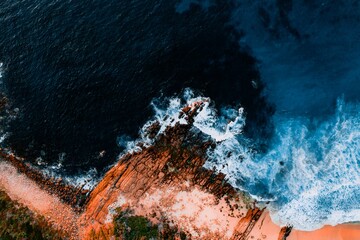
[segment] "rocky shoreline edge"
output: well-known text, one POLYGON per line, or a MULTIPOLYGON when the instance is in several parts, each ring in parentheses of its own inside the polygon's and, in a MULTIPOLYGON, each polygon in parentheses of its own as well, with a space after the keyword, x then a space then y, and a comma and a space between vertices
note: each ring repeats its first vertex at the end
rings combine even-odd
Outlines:
MULTIPOLYGON (((126 154, 107 172, 102 180, 91 190, 86 190, 81 186, 76 187, 68 185, 61 179, 56 179, 47 177, 22 159, 0 150, 0 157, 16 168, 19 173, 24 175, 43 190, 59 199, 61 203, 71 207, 74 220, 66 223, 75 225, 71 227, 71 239, 123 239, 128 230, 129 218, 121 224, 125 228, 117 237, 115 231, 116 225, 115 218, 119 219, 119 213, 130 213, 130 215, 143 217, 159 227, 158 239, 165 239, 167 233, 172 231, 172 239, 204 239, 277 239, 286 240, 292 230, 290 226, 281 228, 271 223, 276 228, 268 229, 267 222, 272 222, 265 208, 259 209, 248 195, 235 189, 228 183, 224 174, 204 168, 206 150, 214 143, 210 140, 205 142, 201 133, 192 131, 191 124, 199 109, 203 107, 202 101, 183 108, 179 115, 187 120, 188 124, 177 123, 173 126, 168 126, 164 132, 159 135, 160 125, 155 121, 147 130, 148 137, 154 139, 154 144, 146 147, 139 144, 141 151, 126 154)), ((68 232, 68 226, 63 226, 59 218, 57 227, 68 232)))

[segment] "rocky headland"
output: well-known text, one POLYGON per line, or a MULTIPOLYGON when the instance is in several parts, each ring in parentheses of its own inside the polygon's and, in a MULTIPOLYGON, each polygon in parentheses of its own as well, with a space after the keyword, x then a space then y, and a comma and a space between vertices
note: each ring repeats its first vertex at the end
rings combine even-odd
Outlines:
POLYGON ((279 227, 272 222, 266 208, 257 206, 256 202, 247 194, 230 186, 225 175, 203 167, 206 160, 206 151, 214 146, 214 142, 200 132, 192 129, 193 118, 203 106, 203 102, 198 102, 183 108, 179 115, 186 120, 187 124, 176 123, 160 132, 160 123, 155 121, 147 127, 147 135, 154 143, 150 146, 146 146, 139 142, 137 151, 122 155, 117 163, 108 171, 100 182, 90 191, 84 190, 81 186, 73 187, 58 179, 47 178, 39 171, 12 155, 1 153, 0 167, 6 174, 0 178, 0 188, 6 191, 13 200, 17 200, 33 211, 45 217, 55 228, 68 233, 70 239, 148 239, 152 238, 163 239, 227 239, 231 240, 260 239, 277 240, 294 239, 303 239, 304 233, 292 230, 291 226, 279 227))
MULTIPOLYGON (((177 124, 170 126, 162 133, 158 134, 160 127, 156 121, 147 130, 150 137, 155 138, 153 146, 145 147, 140 151, 123 156, 116 165, 109 170, 103 179, 90 194, 83 217, 85 223, 92 223, 85 228, 87 232, 111 232, 113 225, 112 219, 117 209, 124 211, 129 208, 135 215, 144 216, 160 226, 166 223, 186 234, 189 239, 274 239, 274 237, 267 237, 270 233, 260 231, 262 226, 257 222, 268 217, 266 211, 255 206, 254 201, 244 193, 233 188, 226 180, 226 175, 202 167, 206 160, 206 152, 214 143, 200 133, 192 130, 193 117, 202 106, 201 101, 192 106, 184 107, 179 114, 187 120, 188 124, 177 124)), ((277 232, 276 239, 286 239, 291 229, 286 227, 277 232)))

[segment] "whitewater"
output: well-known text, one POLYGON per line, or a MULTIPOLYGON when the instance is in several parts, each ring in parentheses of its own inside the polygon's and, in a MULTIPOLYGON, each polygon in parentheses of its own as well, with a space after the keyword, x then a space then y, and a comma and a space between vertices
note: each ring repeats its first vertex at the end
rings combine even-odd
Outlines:
MULTIPOLYGON (((269 139, 269 147, 265 152, 258 151, 255 144, 242 133, 246 123, 246 109, 226 107, 217 112, 211 99, 201 96, 195 96, 191 90, 187 89, 182 96, 165 99, 168 103, 168 108, 161 108, 152 102, 156 117, 143 126, 140 132, 141 138, 135 141, 126 141, 127 151, 140 151, 139 142, 145 143, 145 147, 151 145, 153 140, 149 139, 146 134, 146 130, 154 121, 161 122, 161 129, 158 134, 162 134, 167 126, 173 126, 177 123, 188 124, 186 120, 178 116, 182 108, 203 101, 203 107, 198 111, 193 124, 192 130, 201 132, 216 142, 216 148, 208 150, 205 167, 226 174, 228 180, 234 187, 247 192, 262 205, 266 205, 274 222, 282 226, 291 225, 300 230, 313 230, 318 229, 325 225, 335 225, 348 222, 360 221, 360 173, 359 169, 360 159, 360 104, 348 102, 341 97, 337 102, 333 113, 321 119, 296 116, 278 113, 273 116, 274 130, 273 136, 269 139)), ((123 140, 119 145, 125 145, 123 140)))

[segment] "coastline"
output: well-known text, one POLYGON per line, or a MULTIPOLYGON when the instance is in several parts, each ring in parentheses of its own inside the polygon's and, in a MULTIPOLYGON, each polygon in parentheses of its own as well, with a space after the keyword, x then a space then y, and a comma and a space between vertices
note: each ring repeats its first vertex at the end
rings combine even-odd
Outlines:
POLYGON ((263 218, 258 221, 262 222, 262 226, 255 227, 254 229, 257 230, 257 236, 263 237, 266 235, 265 239, 292 240, 354 240, 359 239, 360 233, 360 224, 356 223, 346 223, 333 226, 328 225, 324 226, 320 229, 311 231, 303 231, 295 229, 292 229, 289 235, 285 238, 278 238, 279 232, 281 227, 277 225, 271 220, 269 211, 265 211, 263 218))
POLYGON ((3 174, 0 175, 0 189, 4 191, 11 199, 25 206, 33 212, 42 216, 56 229, 66 232, 71 236, 71 239, 77 239, 77 228, 78 214, 71 206, 66 203, 62 202, 60 198, 54 194, 51 194, 40 186, 39 183, 29 178, 26 174, 22 173, 12 164, 0 159, 0 170, 3 174))
MULTIPOLYGON (((17 201, 21 203, 33 211, 43 216, 58 227, 64 229, 69 226, 69 222, 63 221, 67 219, 78 219, 79 217, 76 213, 72 211, 70 206, 61 202, 57 197, 48 193, 40 188, 37 183, 30 179, 24 174, 18 172, 15 167, 5 161, 0 162, 0 168, 8 174, 0 176, 0 188, 5 190, 12 200, 17 201), (62 216, 57 215, 61 208, 62 216), (65 213, 68 217, 63 217, 65 213)), ((269 212, 265 210, 252 228, 249 236, 255 239, 280 240, 307 240, 311 239, 322 240, 353 240, 360 235, 360 224, 356 223, 349 223, 332 226, 324 226, 323 228, 313 231, 302 231, 294 229, 293 228, 288 237, 281 235, 282 230, 284 229, 272 222, 269 212)), ((232 228, 235 232, 238 226, 234 223, 232 228)), ((70 225, 78 226, 76 220, 70 225)), ((196 202, 197 205, 201 205, 204 203, 196 202)), ((222 208, 222 211, 227 211, 226 208, 222 208)), ((73 237, 73 239, 77 239, 77 237, 73 237)))
MULTIPOLYGON (((4 173, 0 177, 0 188, 4 190, 12 200, 20 202, 33 211, 45 217, 49 222, 72 235, 72 239, 98 239, 107 232, 106 239, 111 239, 114 232, 114 218, 119 210, 125 212, 130 209, 135 217, 144 217, 159 225, 166 223, 172 224, 192 239, 217 239, 242 240, 246 239, 287 240, 353 240, 360 235, 360 225, 355 223, 343 224, 336 226, 326 226, 318 230, 308 232, 296 230, 289 226, 278 226, 271 219, 269 212, 264 208, 258 208, 253 200, 247 198, 245 194, 238 191, 226 180, 226 175, 202 167, 206 161, 205 154, 212 141, 202 142, 200 133, 195 134, 190 131, 191 125, 176 124, 172 126, 167 126, 164 132, 160 131, 159 124, 153 123, 148 129, 149 137, 154 140, 154 144, 148 147, 140 146, 142 151, 126 154, 119 158, 118 163, 112 167, 88 196, 81 188, 68 188, 65 183, 55 185, 52 180, 29 168, 21 161, 17 161, 15 156, 3 156, 4 160, 0 160, 0 170, 4 173), (74 199, 83 194, 87 197, 82 208, 73 208, 77 201, 69 201, 68 196, 74 199)), ((181 113, 185 116, 187 122, 192 123, 194 116, 202 106, 201 102, 197 102, 190 107, 183 108, 181 113)))
POLYGON ((328 226, 330 225, 325 226, 320 229, 308 232, 305 231, 293 230, 287 239, 288 240, 305 240, 309 239, 324 240, 334 239, 335 240, 352 240, 359 239, 360 233, 360 224, 347 223, 345 224, 341 224, 334 226, 328 226))

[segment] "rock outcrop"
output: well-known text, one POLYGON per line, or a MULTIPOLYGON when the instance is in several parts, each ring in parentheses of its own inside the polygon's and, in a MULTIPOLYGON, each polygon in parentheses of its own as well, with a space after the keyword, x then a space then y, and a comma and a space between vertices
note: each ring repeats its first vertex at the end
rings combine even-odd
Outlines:
POLYGON ((278 240, 286 240, 289 235, 290 235, 292 228, 291 226, 286 226, 282 228, 280 232, 278 240))
MULTIPOLYGON (((205 158, 207 149, 214 143, 198 132, 191 130, 191 125, 193 117, 202 106, 199 102, 195 106, 184 108, 180 115, 186 114, 186 118, 189 124, 185 125, 176 124, 172 127, 168 127, 163 134, 158 135, 153 146, 143 149, 139 152, 123 156, 117 164, 108 171, 103 179, 91 193, 85 211, 83 221, 91 224, 87 226, 85 234, 90 231, 97 231, 106 225, 105 232, 111 224, 111 215, 117 207, 133 209, 135 213, 145 215, 150 218, 156 216, 153 220, 158 222, 165 218, 184 230, 193 239, 249 239, 255 225, 265 211, 254 206, 246 199, 246 195, 234 189, 226 180, 226 176, 204 168, 205 158), (207 228, 204 223, 198 224, 200 218, 205 216, 203 212, 197 212, 198 216, 194 216, 191 221, 182 212, 171 213, 174 209, 174 202, 180 203, 179 195, 198 196, 193 194, 193 189, 198 189, 204 195, 208 194, 216 198, 216 203, 210 206, 213 212, 219 206, 219 215, 227 224, 225 233, 218 229, 207 228), (186 229, 189 220, 196 225, 186 229), (177 216, 183 214, 185 221, 177 216), (160 198, 160 201, 150 200, 160 198)), ((206 205, 204 198, 203 203, 189 200, 189 208, 195 208, 199 205, 203 209, 211 205, 206 205)), ((149 134, 157 137, 158 126, 156 123, 149 128, 149 134)), ((183 211, 190 211, 185 201, 183 211)), ((281 231, 280 236, 286 236, 281 231)), ((214 215, 218 213, 210 212, 214 215)))
MULTIPOLYGON (((122 235, 115 238, 117 234, 113 219, 119 212, 130 214, 128 219, 142 219, 143 226, 149 220, 160 227, 160 239, 185 239, 274 240, 328 239, 329 235, 337 239, 355 239, 359 234, 359 225, 339 225, 334 227, 328 226, 312 232, 293 230, 291 226, 281 227, 274 224, 265 208, 259 208, 249 196, 234 188, 227 182, 225 175, 203 167, 208 149, 214 147, 214 141, 192 128, 193 118, 202 107, 202 101, 185 108, 178 115, 185 118, 188 124, 175 124, 159 133, 161 126, 157 121, 147 128, 147 137, 153 140, 151 147, 139 144, 140 151, 124 155, 106 174, 96 187, 90 192, 83 190, 81 186, 77 187, 70 186, 60 179, 49 178, 23 160, 5 152, 0 149, 0 166, 4 174, 0 176, 0 188, 7 192, 12 199, 21 203, 32 211, 41 215, 56 228, 67 232, 71 239, 89 239, 93 240, 104 239, 123 239, 122 235)), ((131 231, 125 221, 122 226, 124 231, 131 231)), ((7 103, 0 99, 0 106, 7 103)))
POLYGON ((73 219, 77 223, 70 223, 77 229, 72 235, 72 239, 113 239, 115 234, 113 217, 117 214, 119 209, 124 212, 129 212, 135 216, 141 216, 145 217, 161 227, 163 233, 167 231, 175 231, 175 236, 184 236, 188 239, 228 239, 234 240, 257 239, 278 239, 285 240, 292 228, 281 228, 272 223, 266 210, 258 208, 248 195, 233 188, 227 181, 225 175, 203 167, 206 160, 206 153, 208 149, 214 147, 214 142, 206 136, 192 128, 193 117, 203 105, 201 101, 181 110, 180 116, 185 118, 188 124, 177 123, 166 128, 164 132, 159 133, 160 125, 156 122, 147 128, 147 137, 153 139, 153 145, 145 147, 139 143, 140 151, 126 154, 120 158, 118 163, 111 168, 95 188, 89 193, 83 190, 81 186, 77 188, 66 185, 64 181, 47 178, 39 171, 12 155, 2 153, 1 157, 9 162, 30 179, 38 184, 41 188, 54 195, 77 211, 73 219))

